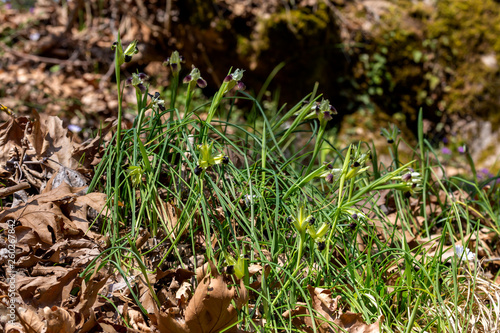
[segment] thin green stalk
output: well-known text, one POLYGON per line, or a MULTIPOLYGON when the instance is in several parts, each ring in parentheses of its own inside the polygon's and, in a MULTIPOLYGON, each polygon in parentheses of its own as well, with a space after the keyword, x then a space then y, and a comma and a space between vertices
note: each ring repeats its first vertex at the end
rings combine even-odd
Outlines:
POLYGON ((311 160, 306 170, 305 174, 308 175, 311 170, 315 162, 315 160, 319 152, 322 145, 322 142, 326 126, 322 125, 319 129, 318 132, 313 153, 311 160))
MULTIPOLYGON (((171 93, 170 108, 173 109, 175 108, 176 103, 177 91, 178 89, 179 75, 178 73, 174 73, 171 88, 171 93)), ((174 113, 172 112, 170 116, 170 121, 173 121, 173 117, 174 113)))
POLYGON ((186 116, 189 112, 191 102, 193 94, 194 91, 191 90, 191 86, 189 83, 187 86, 186 98, 185 111, 184 115, 185 114, 186 116))
POLYGON ((264 189, 265 183, 265 175, 267 156, 267 148, 266 141, 267 143, 266 134, 266 122, 263 123, 262 138, 262 142, 261 146, 262 146, 261 152, 262 162, 261 160, 262 174, 261 172, 262 180, 262 186, 264 189))
MULTIPOLYGON (((303 252, 305 244, 305 232, 299 235, 299 243, 297 259, 296 265, 295 272, 298 272, 300 266, 302 255, 303 257, 303 252)), ((293 275, 295 275, 294 273, 293 275)))
MULTIPOLYGON (((116 157, 115 170, 114 195, 113 210, 113 232, 111 233, 112 243, 116 238, 118 234, 118 224, 120 212, 119 200, 120 198, 120 191, 119 187, 120 183, 120 174, 122 158, 121 140, 122 110, 122 93, 120 88, 121 84, 120 79, 120 65, 118 59, 120 45, 115 50, 115 69, 116 85, 118 96, 118 114, 117 127, 116 140, 115 153, 116 157)), ((118 31, 118 40, 120 40, 120 35, 118 31)))

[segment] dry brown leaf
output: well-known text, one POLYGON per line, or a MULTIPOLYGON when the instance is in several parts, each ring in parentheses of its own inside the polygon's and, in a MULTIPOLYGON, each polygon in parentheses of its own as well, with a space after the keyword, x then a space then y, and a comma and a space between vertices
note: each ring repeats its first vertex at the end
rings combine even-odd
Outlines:
POLYGON ((6 169, 6 162, 11 158, 10 154, 13 149, 18 149, 18 151, 21 151, 21 142, 24 137, 24 130, 28 122, 29 124, 29 119, 25 117, 17 117, 19 118, 10 117, 7 122, 0 125, 0 168, 6 169))
POLYGON ((90 278, 88 282, 84 280, 82 282, 81 291, 78 296, 78 304, 71 310, 76 313, 81 313, 85 319, 89 317, 93 311, 93 307, 96 302, 99 292, 103 288, 107 281, 110 275, 103 276, 100 274, 94 273, 90 278))
POLYGON ((268 277, 271 270, 271 266, 269 265, 265 265, 264 270, 261 265, 254 264, 249 266, 249 276, 252 276, 260 272, 261 274, 257 276, 257 279, 252 283, 250 285, 251 288, 256 290, 260 288, 263 276, 264 274, 264 279, 268 277))
POLYGON ((61 305, 63 301, 69 299, 71 290, 72 290, 74 285, 79 283, 80 279, 77 277, 81 270, 79 269, 67 269, 67 273, 60 277, 54 276, 41 276, 33 277, 19 276, 16 281, 18 285, 18 291, 25 303, 32 304, 36 306, 48 306, 61 305))
POLYGON ((237 310, 230 302, 235 298, 242 298, 244 304, 247 300, 246 288, 241 280, 239 291, 237 287, 229 287, 221 275, 214 274, 216 277, 206 276, 198 286, 186 310, 185 321, 191 332, 217 332, 237 322, 237 310))
MULTIPOLYGON (((139 300, 144 308, 149 313, 153 313, 157 307, 156 301, 151 293, 151 291, 146 282, 143 276, 137 276, 136 280, 139 287, 139 300)), ((149 284, 152 285, 156 282, 154 279, 155 274, 149 274, 148 277, 149 284)))
POLYGON ((76 330, 74 317, 68 312, 64 309, 56 306, 51 307, 53 308, 46 307, 42 310, 47 321, 47 328, 46 333, 72 333, 76 330))
POLYGON ((142 332, 149 332, 151 331, 144 320, 142 313, 138 311, 133 309, 130 309, 126 312, 128 313, 129 323, 132 327, 134 329, 139 330, 142 332))
POLYGON ((208 275, 212 273, 210 272, 215 272, 215 274, 218 274, 217 269, 213 262, 211 261, 209 261, 204 264, 205 265, 199 266, 196 270, 196 279, 199 284, 203 278, 208 275))
POLYGON ((46 326, 42 319, 36 312, 33 308, 29 307, 21 307, 17 312, 18 318, 26 333, 39 333, 45 330, 46 326))
POLYGON ((43 266, 38 263, 37 263, 35 267, 32 268, 31 276, 33 277, 38 276, 42 276, 53 275, 57 278, 59 278, 67 274, 68 269, 64 267, 58 266, 43 266))
POLYGON ((50 158, 47 161, 48 166, 54 170, 58 170, 61 165, 73 169, 78 168, 78 161, 72 157, 73 151, 78 144, 74 143, 68 130, 63 127, 62 119, 44 114, 41 115, 34 111, 33 112, 34 119, 32 125, 31 132, 28 132, 27 138, 35 151, 36 157, 40 160, 44 157, 50 158))
POLYGON ((5 333, 25 333, 25 331, 19 323, 11 323, 7 322, 4 329, 5 331, 5 333))
MULTIPOLYGON (((88 232, 89 224, 87 218, 87 209, 90 207, 101 212, 106 203, 106 195, 101 193, 91 193, 84 195, 83 188, 76 188, 69 186, 65 181, 57 188, 33 197, 27 203, 4 211, 0 213, 0 223, 5 223, 9 220, 14 220, 19 222, 22 226, 30 228, 35 236, 44 244, 49 246, 61 240, 66 236, 73 237, 84 234, 88 232)), ((32 238, 30 243, 33 244, 36 240, 32 238)))
POLYGON ((66 218, 65 218, 58 206, 48 202, 41 204, 29 204, 6 210, 0 214, 0 222, 4 223, 11 219, 19 222, 23 226, 31 228, 35 234, 39 237, 41 241, 49 246, 63 238, 63 233, 60 227, 61 222, 64 223, 64 221, 71 222, 66 218))
POLYGON ((179 304, 187 302, 187 301, 191 295, 193 285, 188 281, 186 280, 182 282, 182 283, 178 290, 176 292, 175 296, 177 300, 178 305, 179 304))
POLYGON ((313 324, 313 320, 307 307, 302 305, 297 306, 295 309, 286 311, 283 315, 286 318, 291 317, 293 325, 297 328, 307 332, 312 332, 314 331, 313 327, 316 326, 316 331, 322 333, 333 332, 331 324, 337 316, 337 307, 340 296, 338 296, 334 299, 331 298, 331 290, 320 288, 316 288, 310 285, 307 287, 311 296, 312 302, 312 307, 315 311, 314 326, 313 324))
POLYGON ((78 330, 79 333, 85 333, 93 330, 97 323, 96 315, 95 315, 94 311, 90 311, 90 313, 88 317, 83 317, 85 316, 81 313, 75 313, 75 318, 76 326, 78 330))
MULTIPOLYGON (((357 314, 350 312, 342 314, 338 313, 338 303, 340 296, 332 299, 330 290, 308 286, 308 290, 311 296, 312 302, 312 307, 315 311, 314 323, 316 327, 317 332, 325 333, 336 332, 361 333, 379 333, 379 324, 383 321, 384 317, 382 316, 374 323, 370 325, 365 324, 361 314, 357 314), (341 327, 344 331, 339 330, 341 327)), ((293 310, 289 310, 282 314, 286 318, 291 318, 293 324, 296 328, 306 332, 313 332, 313 321, 307 307, 303 305, 299 305, 293 310)))
MULTIPOLYGON (((35 234, 31 228, 22 226, 15 227, 15 232, 17 240, 16 245, 17 248, 22 250, 22 252, 18 254, 22 255, 30 253, 30 250, 38 244, 42 244, 40 238, 35 234)), ((6 225, 3 229, 7 229, 6 225)))
MULTIPOLYGON (((176 316, 178 312, 168 308, 166 312, 155 311, 158 329, 162 332, 183 333, 191 332, 210 333, 215 333, 230 326, 235 324, 237 320, 237 307, 239 308, 248 301, 248 295, 242 280, 239 287, 229 286, 224 280, 223 276, 219 275, 212 263, 208 263, 201 271, 205 273, 188 305, 186 309, 184 318, 176 316), (234 299, 236 302, 236 307, 231 303, 234 299)), ((238 332, 236 325, 226 332, 238 332)))
MULTIPOLYGON (((65 214, 72 222, 71 226, 84 234, 88 234, 89 222, 93 222, 89 217, 88 210, 92 209, 99 214, 106 216, 110 216, 110 211, 106 207, 106 200, 107 196, 103 193, 89 193, 85 195, 76 197, 74 200, 62 206, 63 211, 65 214)), ((94 239, 97 235, 93 235, 94 239)))
POLYGON ((312 320, 307 307, 302 305, 298 305, 292 310, 287 310, 281 315, 285 318, 291 318, 292 324, 294 327, 304 332, 310 333, 314 333, 312 320))
MULTIPOLYGON (((160 207, 160 217, 165 226, 168 233, 172 233, 172 237, 175 238, 177 234, 178 230, 178 218, 181 214, 181 210, 168 202, 164 202, 158 195, 157 198, 157 203, 160 207)), ((187 229, 185 229, 183 234, 187 233, 187 229)))
POLYGON ((342 297, 338 296, 334 299, 332 299, 331 294, 331 290, 320 288, 316 288, 312 286, 308 285, 307 287, 312 299, 312 307, 320 314, 322 318, 316 318, 316 323, 318 327, 318 332, 330 332, 330 323, 335 317, 337 311, 338 301, 342 297))
POLYGON ((340 316, 338 319, 334 320, 334 324, 343 329, 349 333, 377 333, 381 332, 380 329, 380 325, 384 319, 384 315, 380 316, 377 321, 369 325, 366 324, 363 319, 362 314, 358 313, 353 313, 348 311, 340 316))

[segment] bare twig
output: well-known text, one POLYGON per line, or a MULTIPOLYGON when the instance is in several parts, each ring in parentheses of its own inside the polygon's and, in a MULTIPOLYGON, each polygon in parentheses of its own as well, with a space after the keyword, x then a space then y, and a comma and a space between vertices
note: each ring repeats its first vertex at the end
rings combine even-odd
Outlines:
POLYGON ((15 192, 27 189, 31 187, 29 183, 25 182, 24 182, 8 187, 4 188, 0 188, 0 198, 3 198, 10 195, 15 193, 15 192))
POLYGON ((27 54, 14 50, 3 43, 0 43, 0 45, 4 51, 13 55, 17 57, 37 62, 47 63, 51 64, 62 65, 85 66, 88 65, 88 61, 73 60, 69 59, 67 60, 63 60, 55 58, 51 58, 40 56, 29 54, 27 54))
POLYGON ((170 36, 170 26, 171 16, 172 4, 172 0, 167 0, 166 3, 166 11, 165 16, 164 27, 166 31, 166 35, 169 36, 170 36))

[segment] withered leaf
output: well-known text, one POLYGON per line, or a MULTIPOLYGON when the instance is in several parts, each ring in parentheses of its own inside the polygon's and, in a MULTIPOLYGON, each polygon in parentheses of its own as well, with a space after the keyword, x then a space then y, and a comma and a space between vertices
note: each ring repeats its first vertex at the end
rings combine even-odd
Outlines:
POLYGON ((17 279, 18 287, 18 291, 24 301, 37 306, 59 306, 63 301, 68 299, 71 291, 74 285, 79 283, 79 279, 77 277, 81 269, 67 269, 67 273, 62 276, 45 276, 29 277, 19 276, 17 279))
POLYGON ((46 333, 73 333, 76 329, 75 325, 75 321, 72 315, 67 311, 61 307, 53 306, 52 308, 46 307, 42 310, 47 321, 47 328, 46 333))
POLYGON ((364 322, 362 314, 358 313, 353 313, 348 311, 340 316, 339 318, 334 321, 334 324, 341 328, 350 333, 380 333, 380 325, 384 319, 383 315, 375 322, 369 325, 364 322))
POLYGON ((206 269, 214 264, 210 264, 203 269, 205 275, 200 282, 186 309, 184 318, 177 317, 175 311, 170 311, 162 312, 155 310, 157 321, 158 329, 163 332, 184 333, 192 332, 209 333, 214 333, 234 325, 234 326, 226 332, 239 332, 235 325, 237 318, 237 308, 231 303, 234 299, 239 308, 248 301, 248 295, 242 279, 239 286, 229 285, 214 267, 206 269))
POLYGON ((18 317, 21 324, 25 330, 26 333, 36 333, 43 332, 46 326, 42 319, 36 312, 33 308, 29 307, 21 307, 17 312, 18 317))

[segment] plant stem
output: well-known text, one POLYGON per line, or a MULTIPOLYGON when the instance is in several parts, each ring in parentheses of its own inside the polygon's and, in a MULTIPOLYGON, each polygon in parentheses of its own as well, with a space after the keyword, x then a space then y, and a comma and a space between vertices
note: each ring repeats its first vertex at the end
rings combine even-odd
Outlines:
POLYGON ((313 166, 322 144, 322 141, 324 134, 326 126, 325 125, 321 125, 318 132, 316 141, 312 157, 307 169, 306 170, 305 174, 308 175, 311 170, 313 166))
POLYGON ((115 171, 114 194, 113 225, 114 229, 111 236, 113 241, 115 240, 118 235, 119 206, 120 190, 119 192, 120 180, 120 171, 122 158, 121 149, 121 134, 122 112, 122 93, 120 88, 121 84, 120 79, 120 66, 118 60, 118 46, 115 51, 115 72, 116 82, 118 97, 118 115, 117 126, 116 141, 115 152, 116 158, 115 171))

